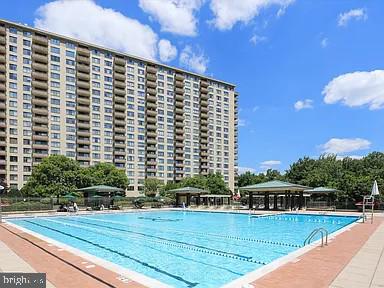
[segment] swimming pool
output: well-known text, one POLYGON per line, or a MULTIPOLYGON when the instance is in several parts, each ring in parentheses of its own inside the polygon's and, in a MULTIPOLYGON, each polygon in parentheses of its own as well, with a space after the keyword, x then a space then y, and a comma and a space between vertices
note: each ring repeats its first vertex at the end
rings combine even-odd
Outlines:
POLYGON ((254 217, 244 214, 171 211, 159 211, 157 212, 145 212, 48 217, 13 219, 8 221, 20 226, 126 268, 140 273, 174 287, 194 287, 198 288, 219 287, 296 250, 302 247, 305 239, 313 229, 323 227, 331 233, 357 220, 357 217, 286 214, 263 217, 254 217))

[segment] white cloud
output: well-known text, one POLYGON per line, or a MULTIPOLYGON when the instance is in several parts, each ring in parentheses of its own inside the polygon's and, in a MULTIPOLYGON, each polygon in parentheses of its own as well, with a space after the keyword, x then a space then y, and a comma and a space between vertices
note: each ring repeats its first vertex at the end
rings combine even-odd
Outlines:
POLYGON ((263 36, 261 36, 254 34, 256 35, 254 35, 250 38, 250 42, 255 45, 262 43, 266 41, 267 41, 267 37, 263 36))
POLYGON ((238 174, 243 174, 249 171, 249 172, 254 173, 256 172, 256 169, 248 167, 238 167, 238 174))
POLYGON ((125 16, 115 10, 101 7, 91 0, 57 0, 43 5, 37 9, 37 17, 34 21, 35 27, 94 43, 128 53, 155 60, 157 52, 157 34, 148 26, 142 24, 138 21, 125 16))
POLYGON ((371 142, 365 139, 359 138, 331 138, 329 141, 324 144, 320 145, 320 147, 324 153, 338 154, 342 154, 360 150, 369 149, 371 145, 371 142))
POLYGON ((284 12, 287 7, 296 0, 243 0, 239 1, 229 0, 211 0, 210 8, 215 16, 211 22, 214 26, 220 30, 230 30, 236 23, 241 22, 246 24, 250 21, 255 17, 259 15, 260 11, 273 5, 279 6, 280 9, 276 16, 281 16, 284 12))
POLYGON ((197 33, 197 20, 195 16, 196 13, 200 8, 204 2, 204 0, 140 0, 139 5, 143 11, 149 14, 160 23, 162 31, 187 36, 195 36, 197 33))
POLYGON ((169 62, 176 58, 177 54, 177 50, 175 46, 173 46, 169 40, 161 39, 158 44, 159 54, 160 60, 163 62, 169 62))
POLYGON ((209 61, 208 59, 201 50, 197 51, 193 51, 192 47, 188 45, 182 50, 182 51, 180 55, 180 63, 181 65, 198 73, 205 73, 209 61))
POLYGON ((328 46, 329 42, 328 38, 324 37, 321 41, 320 44, 322 48, 326 48, 328 46))
POLYGON ((238 121, 238 125, 239 127, 243 127, 246 126, 246 121, 243 119, 239 119, 238 121))
POLYGON ((255 106, 252 108, 252 112, 255 112, 259 110, 261 108, 259 106, 255 106))
POLYGON ((324 96, 324 102, 328 104, 333 104, 340 102, 349 107, 355 107, 367 105, 370 110, 380 109, 384 108, 384 70, 374 70, 376 71, 346 73, 335 78, 326 85, 322 92, 324 96))
POLYGON ((266 160, 268 161, 264 161, 260 163, 260 167, 262 170, 266 170, 274 168, 277 168, 275 167, 281 164, 281 161, 277 160, 266 160))
POLYGON ((338 26, 347 26, 350 20, 351 21, 352 19, 359 20, 365 20, 369 17, 368 16, 365 9, 361 8, 357 9, 353 9, 343 13, 339 14, 338 21, 338 26))
POLYGON ((313 100, 309 99, 304 99, 306 100, 300 100, 296 102, 295 102, 294 106, 295 110, 299 111, 303 109, 309 109, 313 108, 313 100))

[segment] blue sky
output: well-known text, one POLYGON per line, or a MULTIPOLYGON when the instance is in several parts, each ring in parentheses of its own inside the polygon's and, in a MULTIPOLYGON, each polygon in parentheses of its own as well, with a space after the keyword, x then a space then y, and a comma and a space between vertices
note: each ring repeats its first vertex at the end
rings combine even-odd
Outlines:
POLYGON ((101 44, 126 52, 152 58, 171 65, 193 70, 236 84, 240 95, 239 166, 259 172, 271 167, 281 170, 288 168, 290 163, 304 156, 316 157, 322 153, 337 153, 340 157, 347 156, 360 157, 371 151, 382 151, 384 144, 383 130, 384 86, 384 39, 382 35, 384 27, 384 0, 251 0, 113 0, 29 1, 2 1, 1 18, 34 26, 101 44))

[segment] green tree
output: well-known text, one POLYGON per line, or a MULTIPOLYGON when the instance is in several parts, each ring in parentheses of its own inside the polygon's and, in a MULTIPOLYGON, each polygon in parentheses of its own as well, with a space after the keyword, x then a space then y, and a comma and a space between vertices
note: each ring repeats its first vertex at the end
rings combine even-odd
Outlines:
POLYGON ((77 189, 78 185, 81 181, 81 168, 76 161, 60 155, 52 155, 47 157, 38 165, 34 168, 31 176, 22 189, 22 193, 27 196, 53 196, 63 195, 70 192, 73 192, 77 189))
POLYGON ((212 194, 230 194, 230 191, 224 181, 223 176, 219 173, 210 173, 206 178, 206 189, 212 194))
POLYGON ((196 175, 192 177, 187 177, 182 180, 180 185, 182 185, 179 187, 193 187, 203 189, 207 189, 207 178, 201 175, 196 175))
POLYGON ((145 196, 150 197, 154 197, 158 192, 160 193, 161 188, 164 184, 163 181, 160 180, 155 178, 147 178, 144 183, 144 190, 145 196))
POLYGON ((82 182, 80 183, 78 188, 81 188, 93 185, 106 185, 125 189, 129 186, 129 181, 126 174, 124 170, 116 168, 112 163, 100 163, 95 165, 88 168, 84 168, 82 172, 82 182))

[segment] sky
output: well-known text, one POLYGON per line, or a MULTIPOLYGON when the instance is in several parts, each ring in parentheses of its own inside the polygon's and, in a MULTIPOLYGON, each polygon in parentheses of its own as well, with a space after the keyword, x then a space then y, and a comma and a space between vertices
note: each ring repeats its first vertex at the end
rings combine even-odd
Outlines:
POLYGON ((284 171, 293 162, 304 156, 317 157, 324 153, 335 153, 341 158, 347 156, 359 158, 373 151, 383 151, 384 143, 383 131, 384 113, 384 1, 380 0, 136 0, 64 0, 52 1, 30 0, 3 0, 0 12, 0 18, 29 25, 102 45, 135 55, 156 60, 169 65, 184 68, 235 84, 239 93, 239 171, 263 172, 270 168, 284 171))

